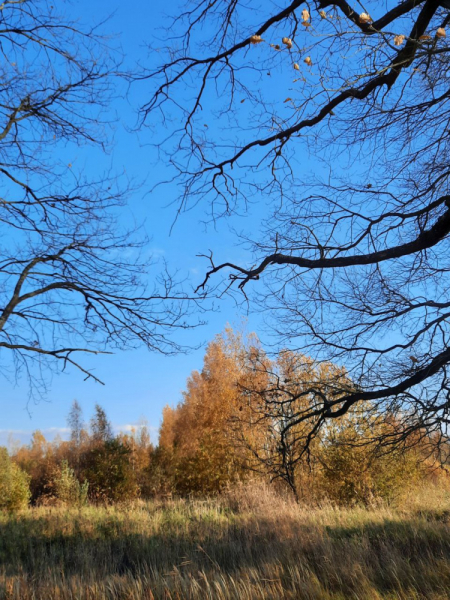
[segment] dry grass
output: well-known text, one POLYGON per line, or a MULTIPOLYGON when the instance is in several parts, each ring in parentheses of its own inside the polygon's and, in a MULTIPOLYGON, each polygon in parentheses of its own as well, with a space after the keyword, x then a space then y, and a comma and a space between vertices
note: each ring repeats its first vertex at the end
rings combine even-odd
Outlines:
POLYGON ((370 599, 446 599, 450 597, 450 500, 447 491, 428 489, 426 494, 411 499, 408 505, 395 508, 379 507, 369 510, 356 508, 345 510, 326 506, 314 509, 299 507, 259 489, 252 492, 235 490, 220 501, 179 501, 141 504, 132 508, 86 508, 79 510, 38 508, 15 515, 0 515, 0 598, 11 600, 187 599, 323 599, 327 600, 370 599))

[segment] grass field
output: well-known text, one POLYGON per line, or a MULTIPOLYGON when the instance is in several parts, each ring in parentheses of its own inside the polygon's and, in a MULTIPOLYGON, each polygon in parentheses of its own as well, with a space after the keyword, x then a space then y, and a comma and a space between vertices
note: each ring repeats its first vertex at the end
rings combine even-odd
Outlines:
POLYGON ((448 495, 430 490, 427 503, 409 502, 396 508, 379 507, 371 510, 356 508, 346 510, 329 507, 310 509, 279 500, 269 494, 255 492, 250 499, 241 497, 215 501, 177 501, 142 504, 131 508, 34 508, 15 515, 0 514, 0 598, 21 600, 175 599, 341 599, 450 599, 450 503, 448 495))

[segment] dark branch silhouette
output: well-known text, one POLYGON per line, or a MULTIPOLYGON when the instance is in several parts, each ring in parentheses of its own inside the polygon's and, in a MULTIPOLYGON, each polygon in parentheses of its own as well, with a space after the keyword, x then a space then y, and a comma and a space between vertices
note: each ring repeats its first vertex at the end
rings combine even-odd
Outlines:
POLYGON ((449 51, 447 26, 450 21, 449 3, 435 0, 394 2, 387 10, 374 1, 362 6, 345 0, 276 3, 268 0, 255 12, 245 10, 237 3, 197 0, 175 19, 167 44, 170 54, 165 62, 143 72, 140 77, 154 86, 142 111, 143 126, 163 114, 170 134, 156 144, 172 167, 174 180, 179 184, 179 214, 203 201, 213 222, 258 203, 270 206, 259 223, 250 209, 248 232, 239 237, 251 251, 241 262, 231 261, 226 252, 219 261, 217 250, 200 254, 210 262, 198 292, 231 295, 262 311, 279 342, 316 360, 344 365, 354 388, 322 391, 310 386, 306 394, 318 398, 291 422, 310 424, 307 445, 331 419, 338 418, 358 405, 373 405, 398 424, 396 440, 402 443, 413 431, 439 432, 435 439, 446 437, 450 395, 447 377, 450 340, 448 274, 450 267, 449 158, 450 154, 449 51))
POLYGON ((164 267, 158 271, 146 254, 146 240, 138 228, 127 231, 116 219, 132 190, 128 181, 106 173, 96 173, 90 180, 69 161, 71 153, 79 155, 81 146, 97 147, 99 153, 109 149, 115 120, 111 105, 116 93, 121 57, 117 49, 94 28, 85 28, 59 15, 59 11, 45 0, 5 1, 0 8, 0 53, 2 57, 0 101, 0 343, 1 374, 15 378, 22 372, 29 376, 32 394, 45 393, 49 372, 75 366, 86 379, 100 380, 83 361, 83 357, 142 344, 157 352, 173 353, 184 349, 169 333, 190 327, 188 319, 190 299, 183 291, 180 281, 164 267))

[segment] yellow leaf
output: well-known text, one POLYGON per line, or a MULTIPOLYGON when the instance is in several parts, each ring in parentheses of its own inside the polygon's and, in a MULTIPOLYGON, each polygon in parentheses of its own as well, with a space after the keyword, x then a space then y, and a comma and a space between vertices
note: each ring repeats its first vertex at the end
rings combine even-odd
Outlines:
POLYGON ((300 68, 298 64, 299 63, 294 63, 293 67, 294 67, 295 70, 300 70, 300 68))
POLYGON ((250 43, 253 44, 258 44, 264 41, 261 37, 260 35, 252 35, 250 38, 250 43))
POLYGON ((405 35, 396 35, 394 38, 394 44, 397 46, 399 46, 403 44, 405 37, 405 35))
POLYGON ((362 24, 366 24, 371 22, 372 20, 370 16, 366 13, 364 12, 359 15, 359 22, 362 24))
POLYGON ((446 36, 446 31, 443 27, 439 27, 436 32, 436 36, 440 38, 445 38, 446 36))
POLYGON ((312 64, 313 64, 311 59, 308 55, 304 60, 304 61, 308 66, 312 66, 312 64))

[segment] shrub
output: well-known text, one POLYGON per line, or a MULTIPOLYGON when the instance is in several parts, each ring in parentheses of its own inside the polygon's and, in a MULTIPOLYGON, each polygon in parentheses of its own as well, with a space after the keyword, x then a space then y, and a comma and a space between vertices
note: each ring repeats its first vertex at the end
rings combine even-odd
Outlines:
POLYGON ((26 473, 19 468, 16 464, 11 461, 6 448, 0 448, 0 509, 5 509, 11 511, 27 507, 30 499, 30 489, 29 485, 30 479, 26 473))
POLYGON ((85 453, 82 459, 84 467, 84 474, 89 483, 89 496, 93 501, 108 502, 118 502, 132 500, 140 494, 136 479, 136 475, 130 462, 131 450, 117 439, 112 439, 104 442, 100 442, 85 453))
POLYGON ((320 478, 324 493, 329 499, 342 505, 362 504, 367 505, 378 499, 389 502, 404 494, 425 475, 426 467, 420 459, 418 452, 394 448, 384 454, 378 446, 367 443, 369 436, 365 430, 366 423, 361 420, 354 422, 350 420, 339 427, 330 437, 321 449, 322 474, 320 478))
POLYGON ((70 468, 67 460, 62 460, 60 467, 53 482, 54 494, 58 500, 68 505, 75 506, 81 506, 87 503, 88 492, 89 484, 86 480, 81 484, 75 475, 74 470, 70 468))

